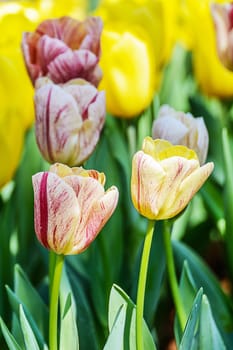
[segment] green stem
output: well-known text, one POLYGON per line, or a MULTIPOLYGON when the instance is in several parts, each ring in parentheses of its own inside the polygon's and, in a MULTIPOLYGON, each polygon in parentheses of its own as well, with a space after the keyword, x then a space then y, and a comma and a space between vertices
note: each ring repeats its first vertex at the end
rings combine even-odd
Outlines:
POLYGON ((180 296, 178 284, 175 271, 175 267, 171 241, 170 225, 169 223, 165 221, 164 224, 164 240, 166 255, 168 274, 170 286, 172 292, 173 300, 175 305, 178 318, 182 331, 184 331, 185 326, 187 317, 183 306, 182 300, 180 296))
POLYGON ((136 338, 137 350, 143 350, 143 335, 142 331, 143 323, 143 315, 144 305, 145 291, 147 275, 148 265, 149 259, 152 240, 153 236, 154 226, 155 222, 149 219, 148 224, 147 232, 146 234, 143 249, 140 268, 138 286, 137 294, 136 317, 136 338))
POLYGON ((52 350, 56 350, 58 349, 57 342, 57 332, 58 324, 57 326, 58 312, 58 303, 60 284, 61 277, 63 264, 64 260, 64 256, 62 255, 58 255, 54 253, 52 254, 55 254, 55 259, 50 259, 54 262, 53 269, 53 276, 50 275, 52 285, 50 291, 51 291, 50 296, 50 305, 49 326, 49 349, 52 350))

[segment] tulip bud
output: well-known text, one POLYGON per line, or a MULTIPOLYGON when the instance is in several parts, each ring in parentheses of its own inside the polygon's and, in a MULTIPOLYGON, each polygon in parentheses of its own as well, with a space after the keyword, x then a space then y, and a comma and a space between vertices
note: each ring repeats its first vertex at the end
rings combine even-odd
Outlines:
POLYGON ((41 78, 37 80, 35 96, 35 104, 36 118, 35 127, 37 144, 44 158, 50 163, 59 162, 66 164, 70 166, 80 165, 92 154, 99 139, 100 135, 105 119, 105 95, 103 91, 98 92, 94 86, 81 79, 73 80, 63 85, 57 85, 46 78, 41 78))
POLYGON ((62 164, 55 164, 50 167, 49 172, 42 172, 38 173, 33 176, 34 199, 34 213, 35 231, 38 239, 43 246, 54 251, 58 254, 70 255, 80 253, 86 249, 95 238, 111 216, 116 208, 118 200, 118 190, 114 185, 105 192, 104 187, 105 179, 105 175, 94 170, 85 170, 82 168, 70 168, 62 164))
POLYGON ((133 204, 140 214, 152 220, 160 220, 172 218, 181 212, 187 205, 194 195, 200 188, 212 172, 214 166, 213 163, 208 163, 200 167, 198 159, 195 152, 184 146, 174 146, 167 141, 158 139, 154 141, 151 137, 146 137, 143 143, 142 150, 137 152, 133 157, 132 166, 131 191, 133 204))
POLYGON ((212 16, 214 23, 216 31, 216 37, 217 49, 219 57, 223 65, 228 69, 233 70, 233 3, 228 3, 226 4, 212 4, 211 9, 212 16))
POLYGON ((36 79, 43 76, 48 76, 54 83, 64 83, 72 79, 79 78, 84 79, 97 86, 102 76, 98 63, 100 54, 100 37, 102 29, 102 23, 100 18, 94 17, 87 18, 83 23, 69 17, 60 17, 62 18, 43 21, 38 27, 35 32, 28 32, 24 33, 22 43, 22 48, 27 69, 31 79, 34 85, 36 79))
POLYGON ((160 108, 158 115, 158 118, 153 122, 152 131, 152 137, 155 139, 162 139, 166 140, 170 142, 174 145, 183 145, 194 150, 197 154, 200 162, 200 164, 204 164, 206 160, 208 148, 209 141, 208 132, 202 117, 195 118, 189 113, 184 113, 180 111, 176 111, 168 105, 165 105, 160 108))

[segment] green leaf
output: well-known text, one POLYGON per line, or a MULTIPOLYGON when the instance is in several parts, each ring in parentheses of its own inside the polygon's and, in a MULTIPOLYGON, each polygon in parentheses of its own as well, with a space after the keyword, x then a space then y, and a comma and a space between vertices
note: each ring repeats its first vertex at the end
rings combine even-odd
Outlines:
POLYGON ((214 320, 211 309, 208 299, 206 295, 203 295, 202 300, 201 313, 199 331, 199 349, 212 350, 225 350, 227 349, 225 345, 218 329, 214 320))
POLYGON ((79 340, 77 327, 76 322, 76 311, 74 298, 69 281, 67 275, 66 270, 64 265, 62 276, 60 288, 60 298, 61 318, 60 341, 60 347, 59 345, 60 350, 66 349, 79 350, 79 340))
MULTIPOLYGON (((184 261, 181 277, 179 287, 180 294, 183 304, 184 310, 186 314, 186 318, 188 321, 188 317, 192 308, 193 304, 196 294, 197 289, 194 281, 187 261, 184 261)), ((175 335, 177 344, 179 344, 182 335, 182 331, 180 327, 180 325, 176 316, 174 325, 175 331, 175 335)))
POLYGON ((15 266, 14 280, 14 284, 15 294, 20 301, 27 309, 31 316, 34 320, 38 328, 45 338, 47 338, 48 322, 48 309, 38 293, 32 285, 24 272, 19 265, 15 266))
POLYGON ((22 349, 16 341, 14 337, 10 332, 1 317, 0 319, 0 324, 3 335, 8 346, 9 350, 22 350, 22 349))
POLYGON ((21 327, 23 333, 26 349, 27 350, 40 350, 37 342, 29 323, 24 313, 22 305, 20 305, 19 308, 19 315, 21 327))
MULTIPOLYGON (((126 293, 117 285, 113 285, 110 296, 109 305, 109 329, 110 333, 104 348, 106 350, 110 350, 114 349, 119 350, 132 350, 136 349, 136 309, 134 303, 130 299, 126 293)), ((156 349, 152 336, 145 322, 143 324, 143 330, 144 350, 151 350, 156 349)))
MULTIPOLYGON (((43 337, 38 328, 36 323, 27 308, 12 290, 7 286, 6 287, 8 296, 12 309, 16 315, 18 319, 20 319, 19 310, 20 305, 23 304, 25 313, 29 323, 37 340, 40 347, 41 348, 43 348, 45 342, 43 337)), ((16 333, 17 331, 17 336, 20 337, 20 334, 18 334, 19 330, 17 326, 16 333)))
POLYGON ((119 350, 124 349, 124 327, 126 319, 127 305, 125 304, 126 305, 121 305, 120 309, 119 309, 115 319, 115 323, 112 326, 112 328, 110 334, 104 347, 104 350, 119 350))
POLYGON ((232 338, 230 333, 233 331, 233 308, 232 304, 230 300, 223 292, 220 286, 218 281, 214 275, 198 255, 187 246, 181 242, 176 241, 172 241, 176 265, 180 271, 183 265, 183 261, 187 260, 193 279, 197 288, 203 287, 203 291, 207 296, 211 306, 214 310, 214 317, 216 324, 220 331, 223 337, 225 344, 230 347, 232 343, 232 338))
MULTIPOLYGON (((90 302, 90 290, 91 290, 89 282, 82 277, 84 276, 80 276, 74 268, 75 264, 74 262, 79 260, 79 256, 72 256, 73 264, 66 264, 67 272, 71 286, 74 297, 76 302, 77 314, 77 323, 79 331, 79 343, 80 349, 85 350, 90 350, 90 343, 93 350, 97 350, 103 347, 102 346, 104 336, 103 331, 99 332, 97 330, 98 322, 97 322, 95 313, 93 309, 93 306, 90 302)), ((98 303, 98 300, 95 301, 98 303)))
POLYGON ((225 181, 224 192, 225 210, 226 228, 225 237, 226 245, 226 249, 228 260, 231 275, 233 278, 233 248, 232 244, 233 238, 233 217, 232 212, 233 190, 233 166, 232 153, 233 145, 232 140, 228 134, 227 130, 223 129, 222 133, 223 151, 224 160, 225 166, 225 181))
POLYGON ((179 350, 194 350, 203 349, 198 347, 198 343, 197 339, 198 333, 198 327, 201 309, 201 305, 203 292, 202 287, 198 292, 194 300, 190 314, 187 322, 181 342, 179 348, 179 350))

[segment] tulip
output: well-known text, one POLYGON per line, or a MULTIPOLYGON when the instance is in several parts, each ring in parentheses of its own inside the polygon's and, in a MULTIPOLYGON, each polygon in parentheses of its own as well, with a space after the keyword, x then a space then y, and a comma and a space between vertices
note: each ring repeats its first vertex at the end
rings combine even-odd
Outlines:
POLYGON ((166 2, 157 0, 130 1, 126 0, 112 3, 111 4, 104 0, 97 9, 95 13, 103 18, 104 25, 101 40, 102 56, 101 54, 100 65, 103 71, 103 78, 100 83, 100 87, 106 91, 106 95, 107 111, 113 115, 118 117, 131 118, 137 116, 145 109, 149 106, 155 93, 159 88, 163 66, 170 56, 171 50, 173 44, 172 29, 173 19, 170 12, 173 8, 173 1, 166 5, 166 2))
POLYGON ((157 138, 166 140, 170 142, 174 145, 183 145, 194 150, 197 154, 200 162, 200 164, 204 164, 206 160, 209 140, 208 133, 206 126, 202 117, 195 118, 189 113, 184 113, 180 111, 176 111, 172 108, 166 105, 165 105, 160 108, 157 119, 153 122, 152 131, 152 136, 155 140, 157 138))
POLYGON ((223 4, 221 5, 216 3, 211 6, 213 20, 215 25, 216 33, 216 38, 218 54, 221 61, 226 68, 233 70, 233 12, 233 3, 223 4))
POLYGON ((97 86, 102 76, 98 63, 100 54, 100 36, 102 29, 102 23, 100 18, 94 17, 89 17, 83 23, 70 17, 66 16, 58 19, 46 20, 41 23, 34 32, 25 32, 23 36, 22 47, 26 66, 31 79, 34 85, 36 79, 40 77, 46 76, 56 83, 64 83, 72 79, 78 78, 82 78, 97 86))
POLYGON ((80 79, 70 81, 63 85, 57 85, 46 78, 41 78, 37 80, 35 98, 36 121, 35 126, 37 144, 44 158, 50 163, 59 162, 66 164, 70 166, 80 165, 92 154, 99 139, 100 135, 105 119, 105 96, 103 91, 99 92, 94 86, 80 79))
POLYGON ((118 189, 114 186, 110 187, 105 193, 104 187, 105 181, 105 175, 94 170, 85 170, 81 167, 77 168, 70 168, 62 164, 53 164, 48 172, 42 172, 38 173, 33 176, 34 199, 34 213, 35 231, 38 239, 43 246, 53 251, 57 254, 70 255, 81 253, 86 249, 95 238, 111 216, 115 210, 118 200, 118 189))
MULTIPOLYGON (((224 98, 229 98, 233 97, 233 73, 224 66, 221 61, 220 61, 216 44, 216 38, 214 24, 211 16, 210 5, 210 0, 186 0, 187 6, 187 10, 189 14, 189 32, 193 35, 192 44, 194 73, 200 89, 208 96, 214 96, 224 98)), ((220 3, 225 1, 215 0, 220 3)))
POLYGON ((200 167, 199 161, 195 152, 182 145, 174 146, 167 141, 158 139, 154 141, 151 137, 146 137, 143 143, 142 150, 138 151, 133 157, 132 166, 131 191, 133 204, 140 214, 152 220, 160 220, 172 218, 181 212, 187 205, 194 195, 200 188, 212 172, 214 165, 210 162, 200 167))

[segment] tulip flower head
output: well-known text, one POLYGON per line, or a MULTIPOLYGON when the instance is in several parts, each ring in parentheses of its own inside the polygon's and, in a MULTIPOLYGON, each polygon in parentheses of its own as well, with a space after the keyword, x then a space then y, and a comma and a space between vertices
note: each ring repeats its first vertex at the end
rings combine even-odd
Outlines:
POLYGON ((24 33, 22 43, 22 48, 27 69, 31 79, 34 85, 36 79, 43 76, 48 76, 54 83, 64 83, 72 79, 78 78, 82 78, 97 86, 102 76, 98 63, 100 54, 100 37, 102 29, 102 22, 100 18, 96 17, 89 17, 83 23, 70 17, 66 16, 58 19, 44 20, 37 28, 34 32, 28 32, 24 33))
POLYGON ((72 80, 63 85, 58 85, 54 83, 46 78, 41 78, 37 80, 35 98, 36 122, 35 121, 36 138, 38 146, 44 158, 51 163, 60 162, 72 166, 76 166, 82 164, 93 152, 98 141, 105 119, 105 95, 103 91, 99 91, 92 85, 81 79, 72 80))
POLYGON ((211 7, 211 12, 215 27, 216 33, 216 41, 218 54, 221 61, 224 66, 232 71, 233 69, 233 3, 221 4, 214 3, 211 7))
POLYGON ((172 218, 181 212, 187 205, 194 195, 200 188, 212 172, 214 166, 213 163, 208 163, 200 167, 199 161, 195 152, 182 145, 174 146, 167 141, 158 139, 154 140, 150 137, 146 137, 143 143, 142 150, 138 151, 133 157, 132 166, 131 191, 133 204, 140 214, 152 220, 160 220, 172 218))
POLYGON ((105 175, 94 170, 85 170, 81 167, 77 168, 70 168, 62 164, 53 164, 48 172, 42 172, 38 173, 33 176, 34 199, 34 215, 35 231, 38 239, 42 245, 58 254, 69 255, 77 254, 83 252, 95 238, 111 216, 116 208, 118 200, 118 189, 114 186, 110 187, 106 192, 104 189, 105 179, 105 175))
POLYGON ((200 162, 200 164, 204 164, 206 160, 208 148, 209 139, 208 132, 202 117, 195 118, 189 113, 184 113, 180 111, 176 111, 168 105, 164 105, 160 108, 157 119, 153 122, 152 131, 152 136, 155 140, 157 138, 166 140, 170 142, 174 145, 183 145, 194 150, 197 154, 200 162))

